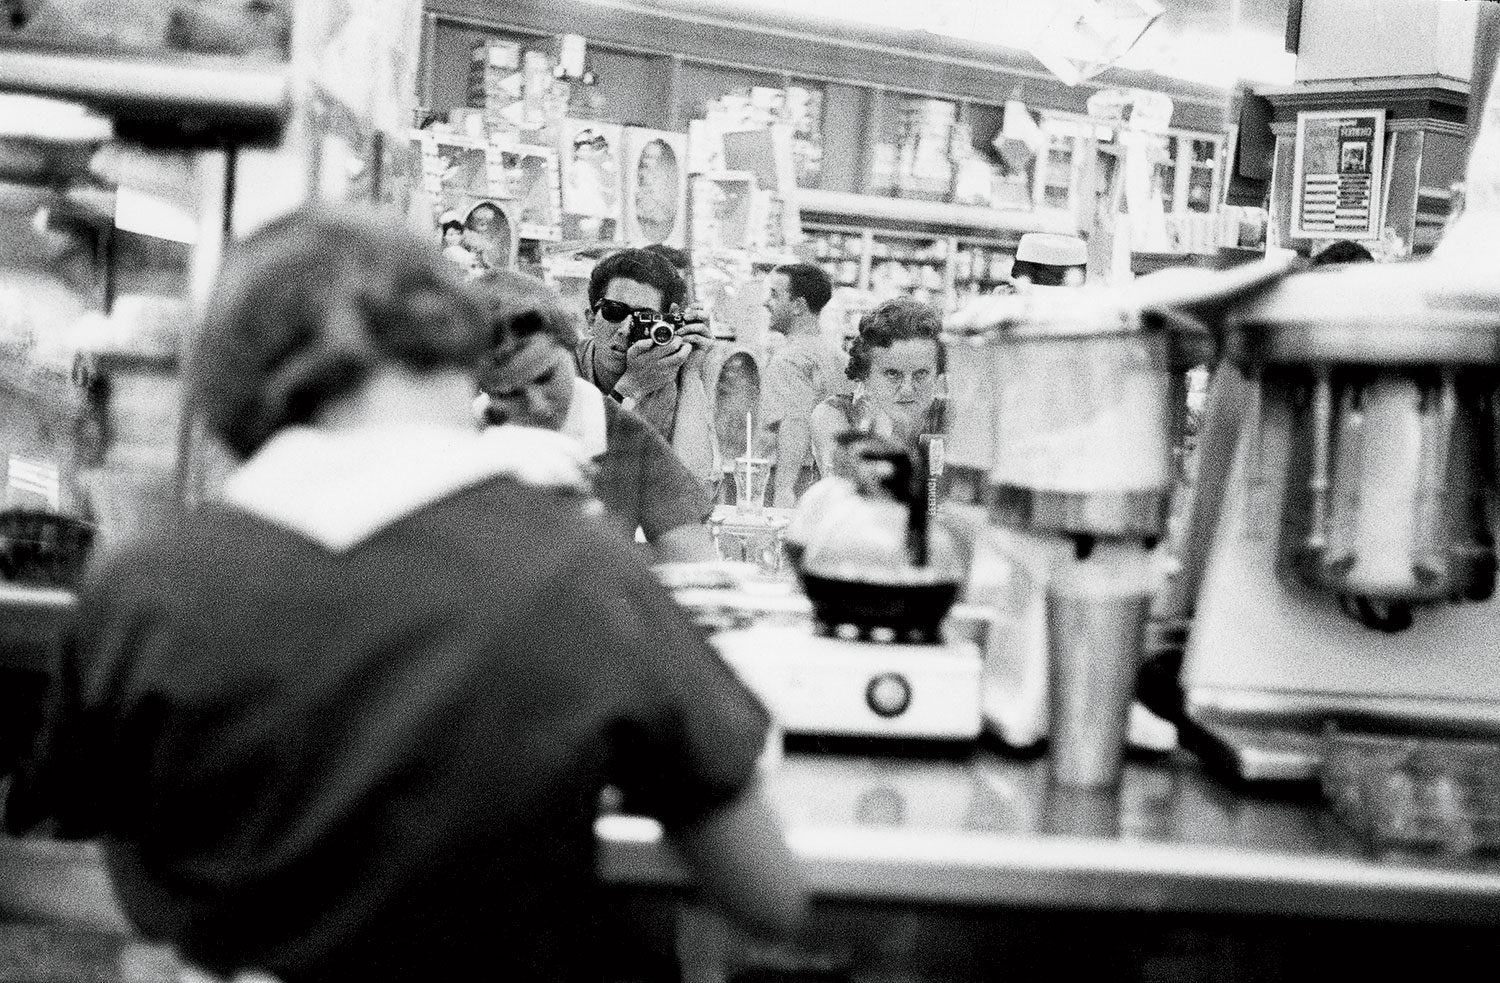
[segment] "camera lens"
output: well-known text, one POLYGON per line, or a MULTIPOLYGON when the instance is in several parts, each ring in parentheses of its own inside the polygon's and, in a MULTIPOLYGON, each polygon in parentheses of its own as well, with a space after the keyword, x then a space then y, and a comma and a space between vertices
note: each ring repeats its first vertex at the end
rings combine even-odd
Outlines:
POLYGON ((674 338, 675 334, 674 330, 671 324, 660 321, 653 325, 650 332, 650 336, 654 344, 659 345, 664 345, 670 342, 674 338))

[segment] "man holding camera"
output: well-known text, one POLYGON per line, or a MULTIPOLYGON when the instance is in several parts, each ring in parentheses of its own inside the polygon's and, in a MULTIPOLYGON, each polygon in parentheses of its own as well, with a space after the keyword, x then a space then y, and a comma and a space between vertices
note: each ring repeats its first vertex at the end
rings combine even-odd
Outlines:
POLYGON ((645 249, 624 249, 604 257, 594 266, 589 283, 588 334, 578 345, 577 356, 581 376, 647 420, 664 437, 694 476, 707 485, 719 479, 714 450, 714 342, 703 314, 695 308, 681 309, 686 296, 684 282, 663 258, 645 249))

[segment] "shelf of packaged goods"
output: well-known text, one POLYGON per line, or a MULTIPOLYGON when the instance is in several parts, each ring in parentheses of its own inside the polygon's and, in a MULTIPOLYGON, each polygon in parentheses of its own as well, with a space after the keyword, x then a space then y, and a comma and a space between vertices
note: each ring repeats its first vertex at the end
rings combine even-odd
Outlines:
POLYGON ((798 193, 798 205, 805 218, 811 215, 834 217, 866 224, 874 222, 941 227, 956 231, 1019 235, 1029 232, 1048 232, 1076 234, 1077 230, 1069 214, 1058 212, 1010 210, 810 189, 801 189, 798 193))
POLYGON ((59 47, 7 46, 0 58, 0 90, 78 101, 115 118, 117 136, 152 145, 213 146, 224 144, 272 144, 279 140, 292 112, 290 72, 286 64, 174 53, 158 55, 82 51, 59 47))
POLYGON ((1223 269, 1264 259, 1265 254, 1263 250, 1234 247, 1222 247, 1210 253, 1176 252, 1133 252, 1131 256, 1131 270, 1138 275, 1144 275, 1167 268, 1184 266, 1211 269, 1223 269))
POLYGON ((936 266, 941 267, 948 263, 948 257, 914 257, 890 255, 872 255, 872 262, 895 262, 904 264, 936 266))

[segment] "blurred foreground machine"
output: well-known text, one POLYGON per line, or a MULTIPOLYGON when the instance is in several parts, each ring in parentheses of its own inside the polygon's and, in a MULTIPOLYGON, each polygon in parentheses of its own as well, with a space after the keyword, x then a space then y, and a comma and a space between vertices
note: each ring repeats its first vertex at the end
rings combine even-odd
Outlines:
POLYGON ((1225 350, 1200 448, 1200 489, 1184 550, 1182 591, 1197 591, 1182 678, 1188 714, 1226 747, 1239 774, 1248 779, 1301 779, 1317 774, 1325 728, 1463 736, 1500 734, 1500 603, 1495 597, 1496 389, 1500 379, 1500 310, 1493 287, 1459 266, 1432 261, 1393 265, 1368 264, 1300 273, 1229 309, 1223 323, 1225 350))
MULTIPOLYGON (((1149 629, 1144 615, 1158 585, 1157 541, 1168 533, 1172 494, 1179 478, 1173 455, 1186 427, 1186 371, 1209 358, 1208 328, 1238 299, 1264 289, 1286 271, 1285 263, 1269 261, 1225 271, 1167 270, 1121 288, 1088 287, 979 299, 947 320, 945 340, 952 424, 948 449, 949 509, 973 529, 974 557, 966 587, 966 600, 992 608, 995 617, 986 648, 982 703, 986 726, 1010 746, 1031 747, 1048 738, 1050 675, 1058 645, 1095 642, 1143 658, 1149 629)), ((1176 743, 1171 726, 1139 704, 1132 708, 1128 743, 1159 750, 1176 743)))

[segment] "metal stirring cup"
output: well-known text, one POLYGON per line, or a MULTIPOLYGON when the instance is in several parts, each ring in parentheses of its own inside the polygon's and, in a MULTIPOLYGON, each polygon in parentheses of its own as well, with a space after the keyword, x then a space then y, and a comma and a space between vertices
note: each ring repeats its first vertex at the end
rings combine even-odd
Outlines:
POLYGON ((1081 788, 1114 788, 1121 776, 1130 709, 1133 702, 1151 599, 1149 585, 1109 569, 1095 570, 1087 560, 1053 578, 1047 590, 1050 770, 1059 785, 1081 788))

